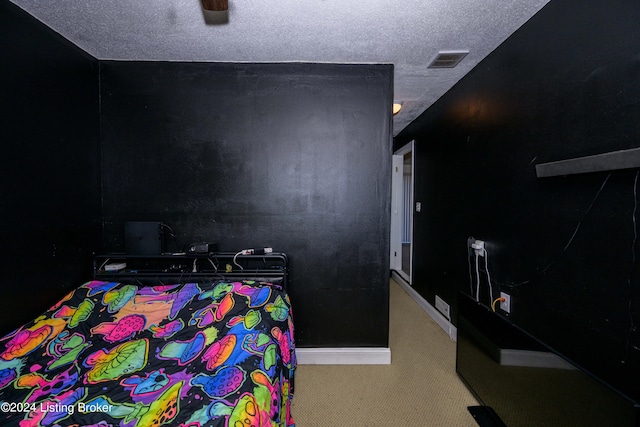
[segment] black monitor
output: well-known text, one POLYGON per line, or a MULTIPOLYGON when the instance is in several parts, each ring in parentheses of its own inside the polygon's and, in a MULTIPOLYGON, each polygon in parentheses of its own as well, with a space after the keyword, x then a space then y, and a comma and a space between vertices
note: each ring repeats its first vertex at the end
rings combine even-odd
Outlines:
MULTIPOLYGON (((637 403, 570 361, 502 316, 460 291, 458 301, 456 372, 482 405, 482 415, 484 425, 516 427, 567 427, 640 426, 640 411, 637 403)), ((473 412, 480 408, 469 408, 473 412)))

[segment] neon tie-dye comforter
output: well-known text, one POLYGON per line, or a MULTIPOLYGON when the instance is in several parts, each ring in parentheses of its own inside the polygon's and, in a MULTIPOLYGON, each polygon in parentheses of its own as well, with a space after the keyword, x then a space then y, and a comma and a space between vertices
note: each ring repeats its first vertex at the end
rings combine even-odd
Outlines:
POLYGON ((0 339, 0 425, 31 426, 161 426, 257 426, 294 426, 290 411, 295 360, 292 318, 288 296, 278 285, 248 281, 236 282, 191 283, 150 287, 112 282, 92 281, 81 286, 37 319, 0 339))

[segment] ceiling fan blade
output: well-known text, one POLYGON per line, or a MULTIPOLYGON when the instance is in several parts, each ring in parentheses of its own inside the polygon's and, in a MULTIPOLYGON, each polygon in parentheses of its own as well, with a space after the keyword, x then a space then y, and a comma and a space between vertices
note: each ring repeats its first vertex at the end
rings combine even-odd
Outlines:
POLYGON ((228 0, 201 0, 203 8, 206 10, 213 11, 224 11, 228 10, 228 0))

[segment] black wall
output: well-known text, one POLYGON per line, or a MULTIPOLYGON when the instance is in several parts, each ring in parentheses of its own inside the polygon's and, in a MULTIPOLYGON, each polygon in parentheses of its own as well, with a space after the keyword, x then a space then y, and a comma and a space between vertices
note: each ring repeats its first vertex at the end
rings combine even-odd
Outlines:
POLYGON ((216 241, 224 251, 270 246, 291 256, 291 289, 299 346, 388 346, 388 277, 390 174, 390 112, 393 70, 390 65, 249 64, 161 63, 96 61, 9 2, 0 4, 0 110, 3 120, 2 192, 0 234, 2 243, 0 289, 0 328, 7 331, 43 311, 72 288, 90 278, 92 253, 123 250, 124 221, 139 220, 161 221, 171 226, 177 238, 167 240, 167 250, 177 251, 190 242, 216 241))
POLYGON ((99 158, 98 61, 42 25, 10 2, 0 2, 0 106, 2 149, 0 160, 1 181, 0 218, 0 335, 42 312, 69 290, 88 278, 91 271, 91 253, 100 246, 100 183, 99 158))
POLYGON ((168 239, 167 250, 176 251, 191 242, 218 242, 222 251, 236 251, 243 248, 270 247, 290 255, 291 292, 296 322, 296 339, 299 346, 388 346, 388 304, 390 195, 392 67, 388 65, 255 64, 162 63, 101 61, 103 180, 105 250, 122 252, 125 221, 162 221, 172 228, 177 240, 168 239))
MULTIPOLYGON (((537 179, 534 164, 637 147, 640 135, 640 8, 638 1, 553 0, 394 140, 397 148, 416 138, 415 198, 423 204, 422 212, 415 214, 414 259, 415 287, 432 305, 436 294, 455 306, 457 289, 471 290, 466 243, 469 236, 486 241, 496 298, 498 288, 512 294, 512 321, 639 400, 640 360, 640 279, 637 228, 637 170, 537 179)), ((485 283, 482 298, 489 302, 485 283)))

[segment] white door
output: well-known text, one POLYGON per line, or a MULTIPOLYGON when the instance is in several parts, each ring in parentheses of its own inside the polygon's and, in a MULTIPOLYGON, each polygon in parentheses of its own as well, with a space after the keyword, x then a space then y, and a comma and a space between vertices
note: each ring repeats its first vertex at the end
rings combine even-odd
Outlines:
POLYGON ((394 270, 410 284, 412 275, 413 217, 413 169, 414 159, 413 154, 414 142, 412 141, 393 154, 392 194, 391 241, 390 266, 394 270))

